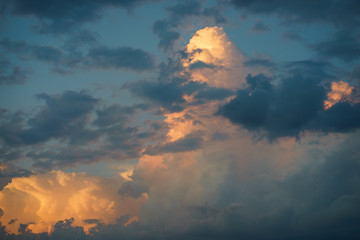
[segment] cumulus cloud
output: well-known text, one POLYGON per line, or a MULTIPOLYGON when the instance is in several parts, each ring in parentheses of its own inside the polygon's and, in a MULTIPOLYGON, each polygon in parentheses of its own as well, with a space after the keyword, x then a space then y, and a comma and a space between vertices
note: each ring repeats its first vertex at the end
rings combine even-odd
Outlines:
POLYGON ((139 215, 141 206, 147 201, 147 195, 144 194, 135 199, 128 196, 120 196, 117 191, 124 181, 120 179, 110 179, 92 176, 84 173, 67 173, 60 171, 53 171, 45 174, 38 174, 27 177, 21 177, 13 178, 11 183, 6 186, 0 193, 0 207, 4 213, 0 219, 3 225, 6 226, 6 231, 10 233, 17 233, 20 224, 28 224, 28 229, 34 233, 47 232, 54 232, 55 235, 57 229, 64 224, 83 227, 86 232, 97 224, 87 219, 96 219, 105 224, 116 223, 116 220, 124 216, 135 219, 139 215), (9 224, 13 218, 17 218, 16 222, 9 224), (72 218, 70 221, 66 220, 62 223, 57 221, 72 218))

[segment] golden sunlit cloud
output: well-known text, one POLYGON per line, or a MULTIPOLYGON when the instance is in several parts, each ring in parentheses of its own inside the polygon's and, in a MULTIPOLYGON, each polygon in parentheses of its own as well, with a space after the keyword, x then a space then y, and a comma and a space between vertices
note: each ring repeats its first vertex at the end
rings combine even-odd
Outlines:
POLYGON ((350 86, 347 82, 341 81, 339 82, 332 82, 331 86, 331 90, 327 95, 328 99, 324 101, 324 109, 326 110, 330 108, 337 103, 341 101, 351 100, 349 98, 349 97, 351 94, 354 88, 355 87, 350 86))
POLYGON ((246 76, 243 68, 244 56, 240 51, 230 40, 222 27, 208 27, 198 30, 190 40, 184 50, 191 56, 183 61, 183 66, 191 70, 190 74, 193 81, 205 82, 210 86, 229 88, 238 88, 243 82, 242 77, 246 76))
POLYGON ((73 226, 82 226, 86 232, 96 224, 89 223, 88 219, 96 219, 105 224, 116 223, 116 220, 123 216, 129 217, 129 221, 125 225, 132 221, 137 220, 139 215, 141 206, 147 201, 147 196, 144 192, 139 198, 119 195, 118 191, 124 181, 123 179, 110 179, 96 176, 92 176, 85 173, 67 173, 60 171, 54 171, 44 174, 33 175, 29 177, 15 178, 0 192, 0 207, 4 213, 0 220, 8 232, 13 233, 17 233, 20 224, 29 224, 29 228, 35 233, 46 232, 50 232, 55 223, 63 219, 75 218, 73 226))

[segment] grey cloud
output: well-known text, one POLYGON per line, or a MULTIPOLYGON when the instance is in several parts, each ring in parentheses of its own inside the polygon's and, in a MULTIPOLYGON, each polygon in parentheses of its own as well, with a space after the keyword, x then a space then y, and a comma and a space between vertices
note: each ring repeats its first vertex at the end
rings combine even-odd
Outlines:
POLYGON ((273 1, 259 0, 248 1, 238 0, 232 0, 231 4, 243 12, 250 12, 256 14, 276 14, 279 18, 283 18, 288 22, 302 22, 306 23, 317 22, 325 22, 336 25, 351 25, 355 26, 360 21, 360 5, 358 1, 351 0, 337 1, 326 1, 328 0, 310 1, 296 0, 292 1, 282 0, 273 1))
POLYGON ((84 127, 88 121, 88 117, 94 108, 98 100, 92 97, 83 91, 78 93, 73 91, 65 91, 62 95, 56 96, 50 96, 46 94, 39 94, 36 96, 40 99, 45 100, 46 106, 41 111, 28 121, 29 129, 26 129, 21 135, 22 141, 26 144, 32 144, 49 140, 51 138, 73 136, 73 133, 84 127))
POLYGON ((234 95, 234 92, 228 89, 218 88, 213 87, 209 87, 200 90, 196 93, 195 98, 201 100, 209 101, 210 100, 222 100, 230 96, 234 95))
POLYGON ((264 67, 273 68, 275 65, 271 60, 267 59, 259 59, 255 58, 244 62, 243 65, 247 67, 251 67, 255 68, 261 66, 259 67, 264 67))
POLYGON ((258 21, 251 27, 251 31, 257 33, 262 33, 269 32, 270 30, 270 29, 269 25, 267 25, 262 21, 258 21))
POLYGON ((136 104, 132 106, 112 105, 100 108, 96 108, 99 101, 83 91, 79 92, 68 91, 59 95, 51 96, 44 94, 38 96, 47 103, 33 117, 27 120, 29 126, 25 127, 26 120, 18 113, 13 114, 3 111, 0 127, 1 139, 3 145, 0 155, 4 161, 14 161, 20 158, 25 157, 34 161, 33 167, 40 169, 47 170, 58 167, 75 166, 80 163, 87 164, 107 159, 125 160, 138 157, 144 147, 146 141, 159 138, 162 133, 161 126, 153 125, 150 120, 145 126, 141 127, 133 119, 134 115, 148 110, 149 106, 145 104, 136 104), (47 146, 50 140, 59 140, 57 148, 47 146))
POLYGON ((227 22, 227 19, 222 15, 222 11, 221 6, 209 7, 204 7, 202 1, 194 0, 196 1, 185 0, 187 1, 178 1, 177 4, 172 6, 165 9, 168 14, 168 18, 156 21, 153 26, 153 32, 158 36, 160 40, 159 47, 166 51, 170 51, 173 50, 173 47, 177 40, 180 39, 180 34, 174 30, 181 25, 187 19, 193 17, 204 17, 212 19, 216 24, 222 24, 227 22))
POLYGON ((130 121, 129 116, 130 115, 134 114, 137 110, 146 110, 148 109, 148 105, 144 104, 138 104, 131 106, 113 105, 109 107, 99 110, 96 111, 98 116, 94 123, 95 124, 102 127, 106 127, 111 126, 115 124, 126 124, 130 121))
POLYGON ((66 219, 62 221, 58 221, 54 226, 54 230, 51 235, 51 239, 54 240, 72 239, 75 240, 82 240, 87 239, 87 237, 84 231, 83 227, 76 226, 72 226, 73 221, 74 223, 74 218, 69 218, 71 219, 66 219))
POLYGON ((162 106, 171 111, 180 111, 183 109, 182 104, 186 102, 183 97, 183 90, 180 85, 182 81, 181 80, 177 81, 176 80, 172 82, 157 82, 141 81, 134 83, 128 84, 123 87, 129 88, 133 95, 145 99, 150 100, 162 106))
POLYGON ((282 39, 286 40, 290 40, 299 42, 303 42, 305 39, 301 36, 300 35, 293 32, 291 32, 287 31, 282 34, 282 39))
MULTIPOLYGON (((46 62, 52 66, 52 71, 58 73, 68 73, 81 66, 91 68, 101 68, 106 69, 110 68, 117 69, 123 69, 135 71, 143 71, 155 68, 155 59, 153 55, 143 50, 127 47, 109 48, 101 45, 100 47, 92 33, 84 31, 76 33, 66 41, 63 49, 51 46, 44 46, 29 44, 24 41, 14 41, 7 38, 0 40, 0 45, 3 49, 4 52, 16 54, 20 59, 27 60, 36 60, 46 62), (78 50, 81 44, 85 44, 89 45, 88 51, 86 52, 78 50)), ((19 81, 25 72, 18 67, 13 67, 13 73, 9 76, 4 76, 4 81, 9 82, 6 78, 15 78, 19 81)), ((9 64, 4 60, 3 65, 9 64)))
POLYGON ((11 64, 7 59, 0 59, 0 85, 7 85, 22 84, 26 82, 28 71, 24 70, 19 66, 11 64))
POLYGON ((143 0, 121 0, 117 1, 111 0, 100 1, 90 0, 85 1, 55 0, 50 1, 42 0, 36 0, 31 2, 24 0, 14 0, 16 1, 5 0, 1 6, 4 9, 13 14, 21 16, 30 16, 38 18, 38 23, 32 28, 36 31, 42 33, 66 33, 86 22, 96 21, 102 17, 102 12, 105 8, 116 7, 124 8, 130 11, 135 7, 146 2, 143 0))
POLYGON ((216 67, 215 65, 208 64, 202 61, 196 61, 196 62, 191 64, 189 67, 190 70, 199 69, 209 68, 212 69, 216 67))
MULTIPOLYGON (((0 191, 9 183, 10 183, 12 178, 19 177, 27 177, 31 175, 32 173, 31 171, 18 167, 17 167, 10 163, 4 162, 0 162, 0 191)), ((1 219, 1 215, 0 217, 1 219)))
POLYGON ((314 50, 315 50, 322 56, 326 58, 337 58, 342 60, 346 62, 350 62, 359 59, 360 55, 360 32, 352 29, 350 30, 343 30, 338 32, 334 34, 333 38, 330 40, 326 40, 314 45, 309 46, 314 50))
POLYGON ((129 69, 133 70, 138 71, 148 70, 154 68, 154 57, 150 54, 140 49, 135 49, 128 47, 124 47, 111 49, 106 47, 100 47, 98 48, 94 48, 90 50, 88 55, 89 59, 89 63, 87 63, 93 67, 102 68, 118 68, 129 69))
POLYGON ((201 137, 195 135, 191 135, 180 139, 176 141, 163 144, 154 146, 148 146, 144 153, 146 154, 153 155, 157 155, 163 153, 175 153, 180 152, 193 151, 200 148, 202 145, 203 141, 201 137))
POLYGON ((345 132, 356 129, 360 127, 360 103, 351 104, 344 102, 337 103, 330 110, 323 110, 323 103, 326 98, 325 89, 320 83, 329 76, 323 68, 327 66, 320 63, 312 68, 308 62, 300 62, 288 68, 291 74, 280 79, 281 83, 275 87, 271 83, 272 79, 266 77, 262 75, 252 76, 247 76, 248 89, 239 90, 236 97, 220 108, 217 114, 223 115, 235 123, 240 124, 246 128, 258 132, 265 131, 271 139, 284 136, 298 136, 300 132, 307 130, 313 131, 334 132, 345 132))
POLYGON ((171 24, 165 20, 159 20, 154 23, 153 28, 153 32, 160 38, 159 47, 165 50, 166 51, 172 50, 172 48, 175 43, 179 38, 180 40, 180 34, 177 32, 170 29, 175 26, 171 26, 171 24))

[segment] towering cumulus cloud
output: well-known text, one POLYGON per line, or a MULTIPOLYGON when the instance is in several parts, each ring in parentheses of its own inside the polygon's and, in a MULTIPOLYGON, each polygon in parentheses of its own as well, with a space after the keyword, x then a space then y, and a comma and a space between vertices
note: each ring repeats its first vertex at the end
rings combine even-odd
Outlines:
POLYGON ((1 32, 6 34, 0 41, 0 84, 3 89, 0 95, 0 240, 110 240, 114 239, 137 240, 219 240, 308 240, 358 240, 360 235, 360 83, 359 41, 360 3, 352 0, 333 1, 279 0, 275 1, 253 0, 179 0, 175 1, 111 0, 100 1, 40 0, 0 0, 0 18, 6 16, 1 32))
POLYGON ((125 224, 138 219, 141 206, 147 199, 146 194, 142 195, 135 199, 131 197, 118 195, 118 189, 122 183, 121 178, 117 179, 108 179, 101 177, 97 177, 82 173, 67 173, 60 171, 53 171, 48 173, 35 175, 28 177, 13 178, 11 183, 6 186, 0 193, 0 207, 3 211, 3 215, 1 218, 2 224, 6 226, 7 231, 11 233, 17 233, 20 224, 28 224, 28 228, 34 233, 47 232, 51 232, 53 227, 58 221, 68 219, 74 218, 73 226, 82 226, 86 232, 97 223, 102 223, 106 224, 113 223, 122 216, 128 218, 125 224))

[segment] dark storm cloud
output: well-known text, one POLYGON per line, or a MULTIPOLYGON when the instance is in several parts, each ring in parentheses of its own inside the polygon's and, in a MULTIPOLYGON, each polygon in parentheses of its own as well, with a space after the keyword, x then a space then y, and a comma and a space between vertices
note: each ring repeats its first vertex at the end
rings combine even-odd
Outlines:
POLYGON ((106 8, 114 7, 118 7, 126 9, 129 11, 138 5, 147 2, 143 0, 108 0, 102 1, 90 0, 82 1, 60 0, 36 0, 31 2, 24 0, 17 0, 13 1, 9 0, 5 0, 1 7, 4 9, 15 15, 36 17, 38 19, 38 23, 33 27, 37 32, 44 33, 67 33, 75 27, 87 22, 95 21, 101 18, 103 13, 106 8))
POLYGON ((326 65, 319 63, 316 65, 324 67, 313 67, 317 64, 310 62, 299 62, 295 64, 288 65, 290 73, 277 80, 281 84, 274 86, 272 83, 273 79, 268 78, 263 75, 251 76, 247 76, 248 89, 239 90, 236 97, 219 109, 218 114, 222 115, 234 122, 250 130, 259 131, 265 130, 271 139, 284 136, 298 136, 300 132, 307 130, 313 131, 336 132, 344 132, 353 130, 360 127, 360 103, 351 104, 347 102, 340 102, 334 105, 330 110, 323 110, 323 103, 326 98, 325 88, 320 83, 329 76, 324 69, 326 65))
POLYGON ((257 21, 251 28, 250 30, 253 32, 257 33, 261 33, 268 32, 270 31, 270 27, 262 21, 257 21))
POLYGON ((9 60, 1 58, 1 55, 0 57, 0 85, 10 85, 21 84, 25 83, 27 76, 28 71, 24 70, 19 66, 15 65, 12 64, 9 60))
POLYGON ((98 48, 94 48, 89 51, 88 55, 89 59, 89 63, 92 67, 103 68, 118 68, 129 69, 139 71, 148 70, 154 68, 154 57, 150 54, 140 49, 134 49, 129 47, 113 48, 113 49, 105 47, 100 47, 98 48))
POLYGON ((158 36, 160 40, 159 45, 160 48, 166 51, 172 50, 175 43, 179 38, 180 40, 180 35, 175 29, 181 25, 189 18, 194 17, 203 17, 211 19, 217 24, 222 24, 227 22, 227 20, 222 14, 222 10, 220 6, 210 7, 204 7, 202 1, 194 0, 188 0, 184 1, 180 1, 175 5, 170 7, 164 8, 168 14, 168 18, 156 21, 153 26, 153 32, 158 36))

